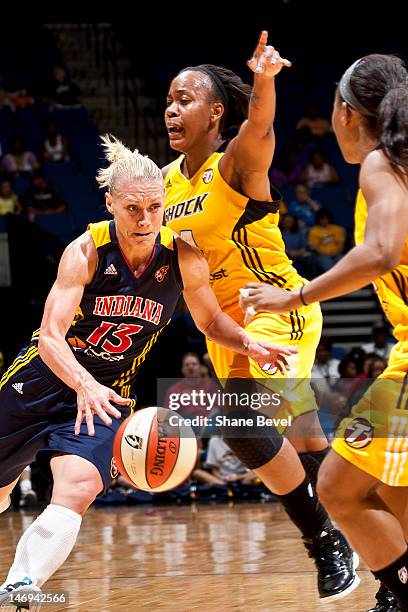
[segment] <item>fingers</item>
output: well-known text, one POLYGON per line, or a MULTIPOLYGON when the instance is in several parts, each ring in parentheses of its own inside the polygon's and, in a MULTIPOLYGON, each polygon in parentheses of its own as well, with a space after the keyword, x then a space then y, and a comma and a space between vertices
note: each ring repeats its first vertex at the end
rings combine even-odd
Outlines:
MULTIPOLYGON (((109 399, 114 402, 120 405, 127 405, 131 403, 131 399, 122 397, 113 391, 109 394, 109 399)), ((120 417, 120 412, 119 415, 120 417)))
POLYGON ((85 418, 89 437, 90 436, 94 436, 95 432, 95 430, 93 420, 93 415, 92 411, 89 406, 87 406, 85 414, 85 418))
POLYGON ((257 45, 253 54, 253 58, 258 59, 263 53, 267 44, 268 36, 268 32, 264 30, 263 29, 260 34, 257 45))
POLYGON ((78 411, 75 423, 74 430, 75 435, 79 435, 81 427, 82 422, 84 417, 84 415, 81 409, 78 408, 78 411))
POLYGON ((112 425, 112 420, 108 415, 109 409, 112 408, 108 402, 102 405, 104 406, 99 406, 95 407, 94 412, 103 422, 105 425, 110 426, 112 425))

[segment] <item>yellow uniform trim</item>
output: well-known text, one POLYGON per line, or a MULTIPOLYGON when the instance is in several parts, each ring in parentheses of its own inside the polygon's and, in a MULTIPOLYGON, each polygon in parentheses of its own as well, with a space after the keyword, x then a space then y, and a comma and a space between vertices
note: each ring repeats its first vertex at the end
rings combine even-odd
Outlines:
POLYGON ((13 375, 19 371, 22 367, 26 365, 38 354, 38 350, 36 346, 31 346, 24 355, 16 358, 11 366, 10 366, 1 379, 0 384, 0 390, 6 384, 13 375))
POLYGON ((161 244, 170 250, 173 250, 173 242, 174 234, 172 230, 170 228, 166 227, 161 227, 160 232, 160 240, 161 244))
POLYGON ((91 233, 96 248, 102 247, 107 244, 111 241, 109 229, 109 225, 110 221, 106 220, 96 223, 92 223, 88 225, 88 228, 91 233))

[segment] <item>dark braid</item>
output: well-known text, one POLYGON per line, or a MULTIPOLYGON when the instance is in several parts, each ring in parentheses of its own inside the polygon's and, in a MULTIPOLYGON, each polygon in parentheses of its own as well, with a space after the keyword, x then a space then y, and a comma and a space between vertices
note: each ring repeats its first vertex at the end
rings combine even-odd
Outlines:
POLYGON ((350 86, 353 94, 358 101, 372 116, 364 116, 368 128, 374 136, 378 138, 380 147, 388 159, 394 171, 401 177, 408 178, 408 75, 407 70, 402 59, 392 55, 372 54, 364 57, 358 62, 350 77, 350 86))
MULTIPOLYGON (((196 67, 197 70, 203 69, 203 71, 212 73, 221 83, 227 95, 228 100, 221 124, 221 133, 224 134, 233 128, 239 126, 247 117, 250 97, 252 89, 250 85, 244 83, 240 77, 232 71, 223 67, 211 64, 203 64, 196 67)), ((219 89, 213 79, 211 79, 212 91, 212 97, 209 101, 223 101, 219 89)), ((194 70, 193 66, 183 70, 194 70)))

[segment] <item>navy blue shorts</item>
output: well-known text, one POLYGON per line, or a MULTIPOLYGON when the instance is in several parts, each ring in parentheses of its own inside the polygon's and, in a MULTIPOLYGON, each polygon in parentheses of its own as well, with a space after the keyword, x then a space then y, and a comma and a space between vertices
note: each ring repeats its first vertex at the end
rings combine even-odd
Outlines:
POLYGON ((115 466, 112 462, 114 436, 122 421, 132 411, 126 406, 115 405, 122 412, 122 419, 112 418, 112 426, 107 426, 98 417, 94 415, 95 433, 92 437, 88 435, 86 423, 82 424, 80 433, 77 437, 73 431, 77 413, 76 393, 57 378, 41 360, 35 347, 31 346, 22 350, 12 365, 3 376, 0 385, 0 487, 7 485, 19 477, 25 467, 36 459, 44 472, 49 472, 49 461, 54 453, 63 453, 76 455, 85 458, 97 467, 106 489, 116 474, 115 466))

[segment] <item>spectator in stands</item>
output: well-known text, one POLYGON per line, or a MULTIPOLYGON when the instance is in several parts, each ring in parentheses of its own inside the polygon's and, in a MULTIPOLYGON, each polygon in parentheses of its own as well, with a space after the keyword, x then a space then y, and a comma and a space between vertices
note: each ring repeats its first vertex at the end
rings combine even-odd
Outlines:
POLYGON ((211 378, 215 378, 215 374, 213 366, 210 358, 208 352, 205 352, 202 356, 202 361, 205 366, 206 366, 209 373, 209 377, 211 378))
POLYGON ((332 218, 330 212, 322 208, 316 214, 316 224, 310 230, 308 238, 310 247, 314 250, 317 255, 317 263, 320 268, 321 272, 325 272, 331 268, 334 264, 340 260, 343 252, 346 238, 346 234, 344 228, 338 225, 332 223, 332 218))
POLYGON ((7 173, 13 177, 20 176, 24 176, 32 174, 39 168, 39 164, 35 154, 27 149, 26 143, 23 137, 18 135, 11 138, 9 144, 10 152, 3 157, 2 164, 7 173))
POLYGON ((36 214, 60 213, 65 211, 66 206, 59 194, 49 185, 40 173, 33 178, 31 188, 25 198, 25 211, 33 221, 36 214))
POLYGON ((35 102, 34 96, 31 96, 26 88, 22 88, 12 93, 8 93, 8 97, 14 109, 17 110, 29 108, 33 106, 35 102))
POLYGON ((340 377, 339 368, 340 360, 332 357, 332 343, 329 337, 322 336, 316 351, 315 363, 314 363, 311 374, 312 380, 317 384, 319 388, 324 389, 328 391, 334 387, 340 377))
POLYGON ((13 191, 11 182, 7 179, 0 180, 0 215, 11 214, 18 214, 21 210, 21 206, 17 196, 13 191))
POLYGON ((280 227, 285 245, 286 252, 292 260, 295 267, 301 275, 310 278, 316 276, 318 272, 315 260, 315 256, 311 254, 308 248, 308 242, 305 233, 299 229, 298 221, 292 214, 285 214, 280 221, 280 227))
POLYGON ((5 364, 4 355, 0 350, 0 377, 2 376, 5 370, 5 364))
POLYGON ((303 165, 296 160, 295 152, 290 152, 285 155, 281 156, 280 161, 271 165, 269 172, 269 177, 272 185, 277 188, 292 186, 299 182, 301 179, 303 169, 303 165))
POLYGON ((210 438, 206 461, 206 465, 211 471, 213 475, 223 483, 241 482, 243 484, 250 484, 256 481, 257 477, 255 473, 244 466, 220 436, 214 436, 210 438))
POLYGON ((372 329, 372 341, 361 346, 366 353, 374 353, 388 361, 391 351, 394 345, 390 340, 389 332, 387 327, 382 324, 375 324, 372 329))
POLYGON ((302 180, 309 188, 335 185, 339 183, 339 178, 335 169, 332 165, 328 163, 323 153, 319 151, 315 151, 312 155, 302 174, 302 180))
POLYGON ((80 107, 80 91, 78 86, 69 76, 65 68, 61 66, 55 66, 53 72, 53 79, 48 96, 44 100, 47 105, 51 106, 55 106, 59 108, 76 107, 80 107))
POLYGON ((52 120, 47 124, 46 131, 46 137, 43 144, 43 160, 56 162, 60 161, 64 161, 69 159, 67 151, 67 139, 59 133, 56 125, 52 120))
POLYGON ((185 400, 177 409, 180 415, 188 417, 201 416, 208 416, 211 405, 199 401, 195 401, 191 392, 217 393, 218 389, 218 385, 210 378, 203 378, 201 375, 201 363, 197 353, 189 352, 182 356, 181 371, 183 378, 179 381, 170 386, 166 393, 164 403, 164 407, 169 408, 173 408, 172 397, 176 402, 175 398, 185 394, 185 400), (189 396, 192 401, 187 402, 189 396))
POLYGON ((317 104, 311 104, 307 109, 304 117, 299 120, 296 125, 296 130, 307 128, 312 136, 310 137, 320 140, 322 137, 331 132, 331 127, 330 123, 327 118, 321 117, 317 104))
MULTIPOLYGON (((335 385, 334 389, 343 395, 347 400, 349 402, 352 396, 361 385, 361 379, 357 378, 358 372, 358 365, 353 355, 352 354, 348 354, 342 358, 338 367, 340 378, 335 385)), ((348 407, 351 407, 350 403, 348 407)))
POLYGON ((0 110, 7 107, 13 111, 13 107, 10 101, 9 96, 6 90, 6 86, 4 82, 3 75, 0 71, 0 110))
POLYGON ((375 357, 371 362, 368 371, 368 378, 371 379, 377 378, 385 369, 387 366, 387 360, 381 357, 375 357))
POLYGON ((288 212, 299 220, 301 227, 309 229, 315 224, 316 216, 316 212, 321 208, 320 204, 311 198, 308 187, 302 184, 298 184, 295 188, 295 199, 290 202, 288 212))

